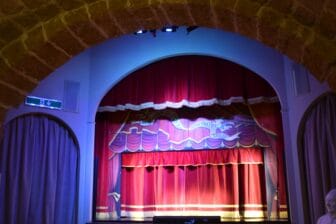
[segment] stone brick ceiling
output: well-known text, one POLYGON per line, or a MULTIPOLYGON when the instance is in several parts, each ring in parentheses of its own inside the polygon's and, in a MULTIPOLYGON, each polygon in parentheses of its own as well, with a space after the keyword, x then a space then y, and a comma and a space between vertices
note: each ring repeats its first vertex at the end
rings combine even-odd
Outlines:
POLYGON ((193 25, 216 28, 241 34, 250 37, 278 50, 297 62, 305 65, 318 80, 328 82, 332 88, 336 90, 336 0, 0 0, 0 126, 7 110, 20 104, 31 90, 38 85, 39 81, 77 54, 89 47, 107 39, 134 32, 140 28, 153 29, 162 27, 166 25, 193 25))

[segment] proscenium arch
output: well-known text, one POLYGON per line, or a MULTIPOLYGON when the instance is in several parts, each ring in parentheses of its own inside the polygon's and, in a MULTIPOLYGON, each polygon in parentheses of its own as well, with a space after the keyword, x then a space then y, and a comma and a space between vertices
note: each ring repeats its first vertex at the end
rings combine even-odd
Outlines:
POLYGON ((276 92, 279 97, 282 109, 287 110, 287 99, 283 63, 283 56, 273 49, 269 48, 258 42, 230 32, 225 32, 217 29, 205 28, 201 27, 186 36, 185 27, 180 27, 176 33, 158 33, 154 39, 150 34, 142 35, 124 35, 123 37, 110 40, 96 46, 90 50, 90 54, 93 58, 91 64, 91 72, 95 73, 95 78, 91 80, 90 85, 94 91, 90 94, 89 107, 93 122, 99 104, 101 100, 110 89, 123 78, 140 68, 159 60, 170 57, 186 55, 198 55, 209 56, 223 59, 235 63, 252 71, 257 74, 268 82, 276 92))
MULTIPOLYGON (((247 74, 253 76, 257 76, 261 79, 260 81, 266 82, 265 84, 272 88, 275 91, 273 87, 270 82, 265 79, 264 77, 259 74, 253 72, 253 71, 246 67, 234 62, 230 61, 218 56, 212 56, 205 54, 178 54, 180 55, 169 56, 158 58, 148 63, 142 64, 143 65, 136 68, 133 68, 131 72, 128 73, 123 75, 119 80, 115 82, 113 86, 107 90, 102 98, 103 98, 107 95, 112 96, 113 96, 110 91, 116 86, 122 83, 127 78, 130 76, 136 75, 138 71, 143 69, 150 68, 152 64, 161 63, 165 66, 165 60, 175 58, 184 58, 184 61, 180 61, 179 65, 183 66, 183 62, 188 62, 189 57, 183 57, 186 56, 196 56, 200 61, 198 62, 202 63, 201 59, 206 59, 210 58, 215 60, 218 61, 225 61, 234 65, 238 67, 240 67, 253 73, 254 74, 247 74)), ((98 112, 106 112, 108 113, 109 109, 97 111, 96 112, 99 118, 98 112)), ((142 77, 138 75, 136 80, 141 82, 142 77)), ((287 182, 285 179, 285 191, 287 191, 287 182)), ((129 102, 118 102, 122 105, 124 105, 124 103, 131 103, 129 102)), ((224 71, 223 75, 231 75, 229 73, 225 74, 225 72, 224 71)), ((94 207, 93 209, 93 213, 97 212, 96 211, 94 207)), ((284 166, 283 168, 284 173, 286 173, 285 168, 284 166)), ((97 189, 95 186, 95 191, 94 195, 96 193, 97 189)), ((152 72, 154 76, 158 74, 152 72)), ((112 92, 118 95, 116 91, 112 92)), ((105 105, 110 105, 105 102, 104 106, 105 105)), ((124 113, 128 113, 126 111, 129 109, 126 109, 124 113)), ((290 220, 290 216, 288 216, 288 220, 290 220)), ((174 69, 170 69, 168 70, 173 71, 174 69)), ((159 110, 164 110, 166 109, 157 109, 159 110)), ((162 66, 159 68, 164 69, 162 66)), ((150 70, 147 70, 147 74, 150 70)), ((155 85, 155 82, 151 84, 155 85)), ((148 107, 152 109, 154 108, 152 107, 148 107)), ((139 111, 139 108, 135 109, 139 111)), ((260 124, 256 124, 261 127, 260 124)), ((96 205, 94 203, 93 207, 96 205)), ((138 91, 141 93, 141 90, 138 91)), ((189 107, 187 106, 182 106, 185 107, 189 107)), ((110 106, 114 106, 116 105, 112 105, 110 106)), ((196 108, 192 108, 192 110, 194 109, 196 108)), ((102 99, 99 101, 101 102, 102 99)), ((190 64, 187 65, 190 66, 190 64)), ((97 121, 101 119, 96 120, 97 121)), ((92 216, 95 217, 95 215, 92 216)), ((225 84, 224 87, 225 89, 225 84)), ((289 215, 289 210, 288 213, 289 215)))
MULTIPOLYGON (((284 57, 272 48, 269 48, 259 42, 247 38, 230 32, 226 32, 217 29, 199 28, 187 35, 182 27, 175 33, 158 33, 154 39, 150 34, 142 35, 124 35, 123 37, 110 40, 98 45, 90 50, 91 61, 90 66, 90 72, 94 74, 94 78, 90 79, 90 86, 93 91, 89 94, 89 114, 93 123, 99 103, 106 93, 111 88, 124 77, 139 68, 156 60, 179 55, 188 54, 206 55, 225 59, 240 65, 258 74, 268 82, 275 90, 281 101, 281 107, 285 115, 283 119, 284 124, 288 122, 287 88, 286 86, 284 64, 284 57)), ((295 210, 301 206, 299 194, 293 195, 293 185, 289 185, 289 197, 292 214, 294 214, 293 220, 301 218, 294 216, 301 212, 295 210)), ((289 138, 286 138, 286 158, 290 158, 286 162, 289 170, 294 170, 291 161, 293 152, 290 146, 289 138)), ((289 125, 284 125, 284 132, 288 136, 290 131, 289 125)))
POLYGON ((90 47, 105 40, 133 32, 141 28, 148 29, 158 29, 167 25, 193 25, 216 28, 237 33, 261 42, 282 52, 295 61, 304 64, 319 81, 326 81, 335 88, 336 60, 336 44, 331 37, 335 35, 334 30, 330 29, 326 20, 328 14, 336 12, 331 1, 324 1, 320 3, 288 1, 283 2, 259 0, 232 0, 228 1, 212 0, 193 1, 189 0, 156 0, 152 1, 144 0, 87 0, 85 1, 74 1, 68 4, 61 2, 54 3, 55 11, 50 11, 50 15, 44 16, 47 3, 39 1, 25 2, 22 7, 2 8, 2 12, 19 13, 22 8, 28 8, 38 14, 41 19, 30 25, 18 31, 7 39, 0 51, 1 74, 12 77, 3 79, 12 86, 4 85, 11 96, 11 100, 1 99, 0 118, 4 116, 9 107, 15 106, 22 102, 25 95, 38 85, 39 80, 44 78, 75 55, 90 47))

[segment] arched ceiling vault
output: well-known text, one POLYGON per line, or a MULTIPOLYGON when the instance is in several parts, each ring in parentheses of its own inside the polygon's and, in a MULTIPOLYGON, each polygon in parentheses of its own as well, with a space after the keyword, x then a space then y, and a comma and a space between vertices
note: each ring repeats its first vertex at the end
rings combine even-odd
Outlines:
POLYGON ((168 24, 177 25, 193 25, 216 28, 241 34, 261 42, 276 49, 295 61, 306 66, 315 77, 321 81, 327 81, 332 88, 336 90, 336 0, 184 0, 0 0, 0 126, 7 110, 20 104, 28 93, 44 78, 71 58, 89 47, 108 39, 131 33, 141 28, 151 29, 160 28, 168 24))

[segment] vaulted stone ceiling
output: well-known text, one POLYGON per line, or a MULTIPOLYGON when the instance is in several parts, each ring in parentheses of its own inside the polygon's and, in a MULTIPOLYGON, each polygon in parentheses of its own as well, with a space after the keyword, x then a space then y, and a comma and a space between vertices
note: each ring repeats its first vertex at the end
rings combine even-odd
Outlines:
POLYGON ((328 82, 332 88, 336 90, 336 0, 331 0, 0 0, 0 126, 7 110, 20 104, 28 93, 45 77, 74 56, 87 48, 107 39, 134 32, 140 28, 153 29, 162 27, 166 25, 194 25, 215 28, 235 32, 259 41, 278 50, 297 62, 305 65, 318 80, 328 82))

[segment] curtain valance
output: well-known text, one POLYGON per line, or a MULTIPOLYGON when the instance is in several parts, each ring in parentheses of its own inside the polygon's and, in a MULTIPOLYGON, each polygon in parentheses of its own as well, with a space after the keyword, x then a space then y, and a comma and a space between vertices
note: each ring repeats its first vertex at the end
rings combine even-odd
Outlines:
POLYGON ((267 82, 251 71, 241 66, 225 60, 213 57, 199 56, 181 56, 167 59, 153 63, 139 70, 128 76, 111 89, 105 96, 100 104, 99 111, 140 110, 148 108, 153 108, 157 110, 168 108, 180 108, 184 106, 194 108, 216 104, 221 105, 229 105, 232 103, 242 103, 253 104, 263 102, 273 102, 278 101, 276 94, 272 88, 267 82))
POLYGON ((145 167, 168 166, 198 166, 209 165, 248 164, 263 164, 263 160, 262 156, 261 149, 253 148, 234 148, 236 149, 224 150, 212 150, 190 151, 183 151, 157 152, 150 152, 126 153, 122 154, 122 167, 145 167))
POLYGON ((248 112, 248 108, 241 105, 238 107, 232 107, 212 106, 203 111, 201 108, 189 109, 183 108, 179 109, 128 111, 127 112, 101 113, 97 116, 97 126, 104 125, 109 131, 109 142, 107 144, 111 153, 133 152, 146 151, 166 151, 198 149, 242 148, 257 147, 267 148, 271 147, 271 143, 270 139, 274 135, 264 131, 251 117, 243 114, 248 112), (230 109, 236 113, 240 115, 231 114, 230 109))

